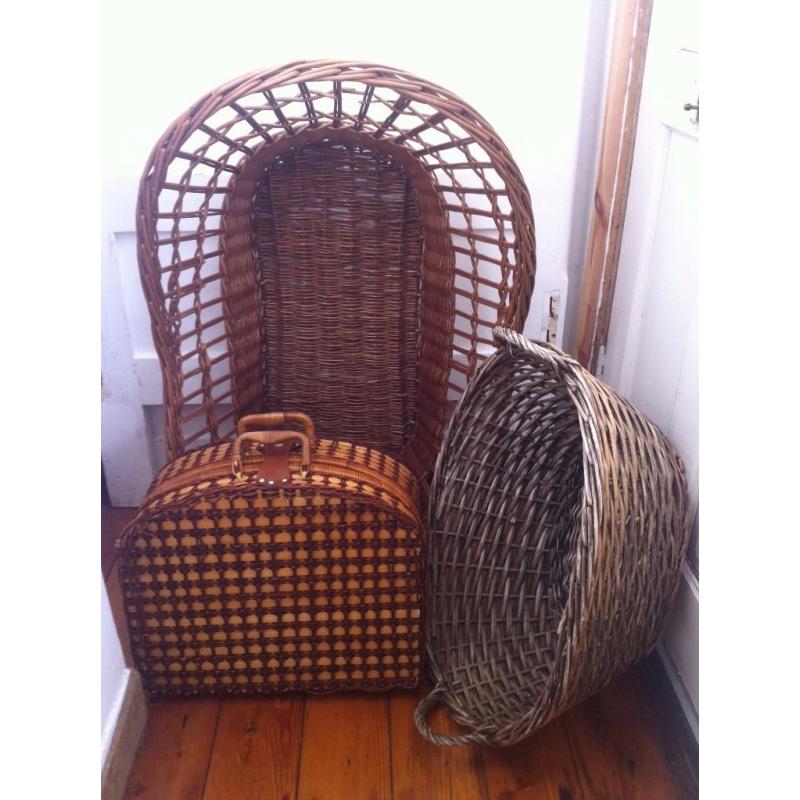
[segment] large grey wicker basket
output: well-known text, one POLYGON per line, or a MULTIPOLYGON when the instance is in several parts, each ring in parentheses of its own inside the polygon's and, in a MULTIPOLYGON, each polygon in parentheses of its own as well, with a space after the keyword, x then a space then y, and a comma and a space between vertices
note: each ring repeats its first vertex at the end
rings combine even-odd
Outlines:
POLYGON ((437 744, 511 744, 533 732, 573 704, 595 692, 655 646, 676 589, 689 537, 683 463, 658 428, 609 388, 558 349, 499 328, 494 331, 498 351, 479 369, 456 408, 437 462, 429 515, 428 590, 428 654, 436 686, 415 710, 416 725, 425 738, 437 744), (433 706, 443 703, 465 731, 462 736, 433 733, 426 718, 433 706))

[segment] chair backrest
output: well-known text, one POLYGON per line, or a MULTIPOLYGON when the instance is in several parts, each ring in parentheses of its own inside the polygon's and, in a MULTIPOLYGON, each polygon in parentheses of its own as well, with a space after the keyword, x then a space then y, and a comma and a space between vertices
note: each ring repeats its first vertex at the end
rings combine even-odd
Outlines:
POLYGON ((535 236, 529 196, 517 166, 496 133, 476 111, 442 88, 397 70, 366 63, 300 62, 245 76, 212 91, 174 122, 154 148, 141 181, 137 217, 139 263, 163 374, 168 457, 174 458, 193 446, 226 438, 240 415, 267 410, 303 410, 315 419, 320 435, 369 445, 401 458, 421 477, 431 473, 448 413, 478 363, 493 350, 491 328, 498 324, 520 330, 528 311, 535 269, 535 236))

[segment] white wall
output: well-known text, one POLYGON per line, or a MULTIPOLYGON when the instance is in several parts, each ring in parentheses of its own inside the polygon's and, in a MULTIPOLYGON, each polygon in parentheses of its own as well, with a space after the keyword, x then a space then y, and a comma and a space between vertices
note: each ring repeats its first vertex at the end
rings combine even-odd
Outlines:
POLYGON ((584 269, 596 188, 609 66, 617 0, 604 0, 592 4, 588 24, 588 33, 583 83, 582 112, 577 153, 570 240, 566 267, 568 290, 566 300, 562 305, 562 336, 558 341, 565 351, 574 354, 584 269))
POLYGON ((137 179, 153 144, 175 117, 208 90, 247 71, 297 59, 331 57, 368 60, 408 70, 447 87, 476 107, 500 133, 518 162, 531 191, 537 227, 539 265, 535 299, 526 333, 540 338, 545 292, 562 291, 561 308, 566 306, 567 266, 572 251, 572 276, 580 292, 578 269, 583 248, 596 145, 596 131, 605 55, 608 0, 581 0, 561 4, 549 1, 477 3, 406 2, 397 6, 372 2, 306 2, 301 5, 242 2, 225 6, 205 0, 166 3, 147 0, 135 3, 107 3, 105 18, 103 167, 106 178, 137 179))
POLYGON ((121 705, 130 671, 125 666, 124 658, 105 587, 101 580, 101 762, 104 761, 121 705))

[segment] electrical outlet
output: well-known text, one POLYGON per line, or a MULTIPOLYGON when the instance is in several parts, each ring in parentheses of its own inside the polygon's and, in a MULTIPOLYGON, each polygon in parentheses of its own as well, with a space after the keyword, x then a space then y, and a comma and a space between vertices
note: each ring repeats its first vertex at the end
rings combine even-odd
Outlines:
POLYGON ((545 341, 549 343, 555 343, 557 334, 560 303, 560 291, 556 290, 545 292, 544 301, 544 311, 542 321, 542 331, 545 341))

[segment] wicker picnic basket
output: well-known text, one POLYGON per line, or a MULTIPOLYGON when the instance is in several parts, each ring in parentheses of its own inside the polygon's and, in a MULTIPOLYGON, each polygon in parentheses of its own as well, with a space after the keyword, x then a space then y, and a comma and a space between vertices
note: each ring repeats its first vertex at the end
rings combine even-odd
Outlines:
POLYGON ((251 415, 240 420, 236 439, 198 449, 168 464, 159 474, 138 513, 118 542, 120 576, 134 659, 149 695, 362 689, 415 686, 420 668, 422 633, 422 535, 417 482, 406 467, 374 450, 344 442, 317 439, 313 424, 305 414, 251 415))
POLYGON ((415 711, 415 721, 424 738, 441 745, 515 743, 601 687, 655 646, 676 589, 688 539, 686 488, 682 462, 661 432, 618 395, 554 346, 530 342, 515 332, 496 329, 497 352, 484 363, 462 397, 446 433, 432 486, 428 540, 427 650, 436 685, 415 711), (460 736, 432 732, 428 713, 441 703, 466 731, 460 736))
POLYGON ((519 169, 497 133, 479 113, 444 88, 399 70, 360 62, 303 61, 242 76, 204 95, 169 127, 152 151, 141 181, 137 209, 137 239, 140 270, 163 374, 168 458, 177 458, 190 448, 230 438, 236 420, 245 414, 302 409, 313 417, 321 436, 372 446, 406 464, 424 482, 430 480, 449 411, 490 344, 494 324, 521 330, 533 290, 535 241, 530 199, 519 169))

